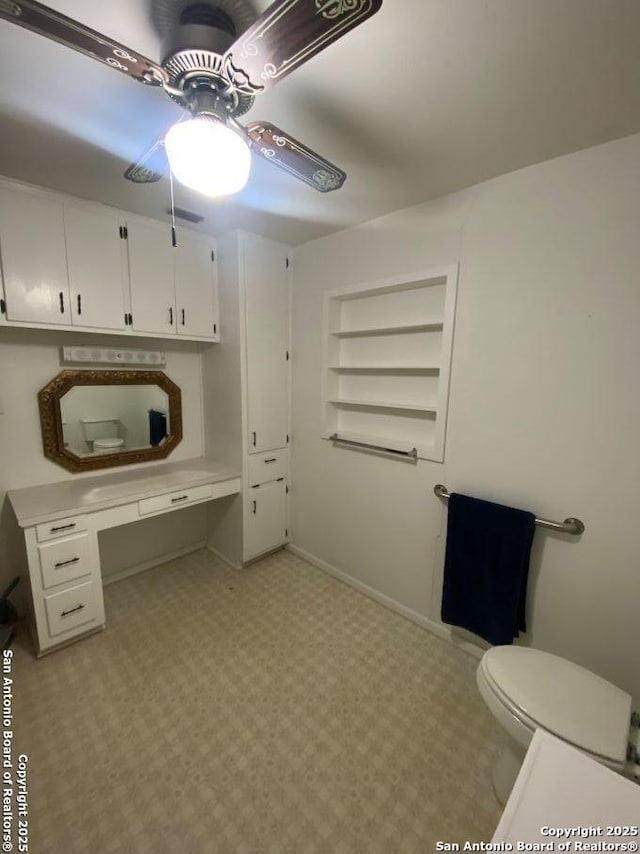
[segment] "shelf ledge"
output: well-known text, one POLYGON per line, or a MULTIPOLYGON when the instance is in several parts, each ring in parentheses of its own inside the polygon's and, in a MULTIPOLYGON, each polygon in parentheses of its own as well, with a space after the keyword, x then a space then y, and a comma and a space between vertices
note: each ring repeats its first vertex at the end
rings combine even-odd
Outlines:
POLYGON ((435 331, 442 330, 443 326, 443 322, 439 321, 409 324, 374 327, 368 327, 330 331, 330 334, 337 337, 360 337, 410 332, 416 332, 435 331))
POLYGON ((368 365, 335 365, 330 367, 330 370, 340 371, 361 372, 374 372, 419 373, 439 373, 440 369, 439 366, 432 365, 428 366, 424 365, 418 366, 404 365, 380 365, 376 366, 368 365))
POLYGON ((327 402, 335 405, 356 406, 384 409, 394 409, 420 412, 437 413, 437 406, 433 405, 425 405, 405 403, 375 401, 352 399, 332 399, 327 402))

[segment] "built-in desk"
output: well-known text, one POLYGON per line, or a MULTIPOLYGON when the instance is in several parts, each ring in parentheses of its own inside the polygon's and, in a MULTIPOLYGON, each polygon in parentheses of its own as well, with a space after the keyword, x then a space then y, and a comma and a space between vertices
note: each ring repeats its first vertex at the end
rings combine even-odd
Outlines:
POLYGON ((35 632, 36 650, 39 655, 100 629, 105 625, 98 537, 99 531, 241 492, 240 473, 205 457, 179 462, 165 463, 125 472, 82 478, 10 491, 8 495, 19 525, 24 531, 28 563, 35 632))

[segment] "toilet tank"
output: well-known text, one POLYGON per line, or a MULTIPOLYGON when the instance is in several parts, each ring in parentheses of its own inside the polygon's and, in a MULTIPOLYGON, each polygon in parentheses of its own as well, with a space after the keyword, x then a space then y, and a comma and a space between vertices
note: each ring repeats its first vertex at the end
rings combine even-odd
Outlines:
POLYGON ((80 419, 81 427, 84 439, 88 442, 92 442, 98 439, 117 437, 118 434, 119 418, 93 417, 84 417, 80 419))

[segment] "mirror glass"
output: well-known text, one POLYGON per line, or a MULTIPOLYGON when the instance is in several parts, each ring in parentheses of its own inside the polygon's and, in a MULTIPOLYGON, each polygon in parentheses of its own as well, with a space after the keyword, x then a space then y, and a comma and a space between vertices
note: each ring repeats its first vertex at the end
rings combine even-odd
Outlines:
POLYGON ((38 395, 45 456, 71 471, 82 471, 165 458, 182 439, 181 396, 179 387, 161 371, 123 371, 63 370, 38 395))
POLYGON ((109 386, 88 386, 74 387, 61 397, 60 404, 64 445, 66 449, 80 458, 108 453, 121 453, 128 450, 139 450, 157 447, 167 440, 171 427, 168 395, 156 385, 113 385, 109 386))

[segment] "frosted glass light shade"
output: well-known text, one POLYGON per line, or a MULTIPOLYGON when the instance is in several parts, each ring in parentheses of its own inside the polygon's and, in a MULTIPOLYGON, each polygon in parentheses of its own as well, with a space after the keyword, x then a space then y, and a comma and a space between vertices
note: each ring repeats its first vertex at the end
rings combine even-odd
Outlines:
POLYGON ((176 179, 188 187, 205 195, 213 197, 236 193, 244 187, 248 179, 251 165, 250 148, 240 135, 214 119, 201 116, 173 125, 165 136, 165 147, 171 169, 176 179))

